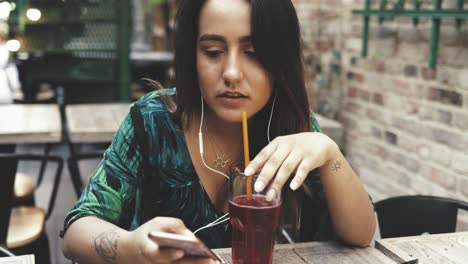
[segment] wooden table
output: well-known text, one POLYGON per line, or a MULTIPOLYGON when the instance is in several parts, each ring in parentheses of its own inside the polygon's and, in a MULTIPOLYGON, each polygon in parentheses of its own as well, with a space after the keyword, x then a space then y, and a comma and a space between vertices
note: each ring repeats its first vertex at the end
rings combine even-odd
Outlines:
POLYGON ((68 105, 66 107, 66 117, 70 143, 107 143, 111 142, 114 135, 124 118, 129 112, 131 104, 127 103, 113 103, 109 104, 90 104, 68 105))
MULTIPOLYGON (((68 129, 71 143, 100 143, 111 142, 112 138, 126 114, 128 114, 131 104, 127 103, 113 103, 111 104, 91 104, 69 105, 66 108, 66 114, 68 129)), ((315 115, 324 133, 328 135, 333 139, 341 146, 344 131, 342 125, 336 121, 327 118, 315 113, 315 115)))
POLYGON ((464 264, 468 263, 468 232, 461 232, 457 233, 434 235, 408 237, 385 239, 376 241, 376 248, 380 250, 393 259, 398 263, 406 262, 412 259, 418 259, 420 264, 438 264, 442 263, 459 264, 464 264))
POLYGON ((101 159, 104 150, 92 151, 83 151, 78 148, 82 145, 101 143, 110 143, 125 117, 129 112, 131 105, 130 103, 110 103, 106 104, 87 104, 67 105, 65 110, 68 132, 68 143, 70 150, 70 156, 68 160, 68 167, 70 171, 70 176, 77 196, 79 196, 84 186, 79 166, 79 161, 87 159, 101 159))
MULTIPOLYGON (((300 243, 292 244, 276 245, 274 250, 273 261, 274 264, 327 264, 335 263, 358 264, 364 263, 369 264, 395 264, 395 262, 376 249, 371 247, 365 248, 351 248, 335 242, 310 242, 308 243, 300 243)), ((224 263, 231 263, 231 249, 219 249, 214 251, 224 263)))
MULTIPOLYGON (((28 202, 34 200, 34 186, 38 187, 44 174, 47 162, 51 160, 61 160, 61 157, 31 154, 29 157, 15 157, 12 159, 2 159, 0 175, 1 188, 0 193, 2 197, 1 202, 0 227, 2 235, 1 240, 10 247, 14 247, 23 246, 37 239, 43 231, 46 214, 43 209, 32 207, 19 207, 12 209, 13 203, 13 197, 15 186, 21 189, 21 181, 15 182, 15 178, 21 174, 17 174, 16 171, 18 161, 29 160, 41 161, 37 183, 35 177, 30 174, 21 178, 27 183, 32 183, 28 189, 29 197, 24 197, 28 202)), ((0 105, 0 151, 2 155, 9 156, 13 155, 16 144, 46 144, 45 151, 45 155, 49 155, 50 143, 60 143, 62 139, 62 125, 59 106, 52 104, 10 104, 8 105, 0 105)), ((48 205, 48 215, 52 212, 61 176, 61 166, 57 166, 57 171, 53 183, 48 205)))
POLYGON ((168 63, 172 63, 174 59, 174 55, 172 52, 158 51, 132 51, 130 54, 130 60, 136 62, 149 62, 168 63))
POLYGON ((51 104, 36 104, 32 105, 12 104, 7 105, 0 105, 0 144, 8 144, 12 145, 20 143, 57 143, 61 141, 62 135, 62 131, 59 106, 51 104))
MULTIPOLYGON (((354 248, 345 246, 335 242, 315 242, 291 244, 277 245, 275 247, 273 263, 304 264, 322 264, 335 263, 358 264, 376 264, 380 263, 385 264, 400 264, 404 263, 411 264, 464 264, 468 263, 468 232, 446 234, 386 239, 376 241, 375 248, 371 247, 365 248, 354 248)), ((231 249, 218 249, 213 251, 223 260, 223 263, 231 263, 231 249)))

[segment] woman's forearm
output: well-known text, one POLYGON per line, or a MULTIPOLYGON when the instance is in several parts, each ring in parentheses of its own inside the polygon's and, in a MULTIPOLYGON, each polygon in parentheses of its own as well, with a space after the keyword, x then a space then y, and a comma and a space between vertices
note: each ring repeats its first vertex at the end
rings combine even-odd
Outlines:
POLYGON ((103 220, 92 216, 87 216, 79 219, 71 224, 64 236, 63 247, 63 253, 65 257, 83 264, 88 263, 102 263, 104 264, 125 263, 131 252, 131 243, 126 242, 129 232, 103 220))
POLYGON ((330 213, 337 233, 345 242, 359 246, 368 246, 372 240, 375 230, 376 223, 372 204, 367 193, 360 181, 343 155, 338 149, 332 154, 332 158, 324 165, 320 168, 321 178, 327 197, 330 213))

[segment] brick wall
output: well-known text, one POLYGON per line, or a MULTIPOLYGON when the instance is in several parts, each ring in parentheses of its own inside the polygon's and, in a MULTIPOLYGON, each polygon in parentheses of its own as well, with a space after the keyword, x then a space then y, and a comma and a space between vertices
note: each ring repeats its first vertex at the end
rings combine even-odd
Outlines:
MULTIPOLYGON (((339 101, 339 112, 337 118, 346 126, 346 152, 349 160, 376 201, 391 196, 411 194, 421 194, 451 197, 468 201, 468 20, 458 32, 453 21, 443 20, 437 70, 431 70, 427 67, 429 54, 429 44, 431 24, 429 20, 420 20, 418 27, 413 27, 411 19, 400 18, 378 25, 376 18, 372 19, 369 44, 369 56, 365 59, 360 57, 361 46, 362 18, 351 16, 351 9, 363 9, 363 1, 349 0, 326 1, 310 0, 295 0, 295 4, 301 21, 308 72, 312 76, 317 64, 326 67, 331 53, 340 51, 340 78, 334 85, 328 86, 325 94, 311 88, 311 95, 317 97, 316 101, 339 101)), ((459 215, 458 230, 468 230, 468 213, 459 215)), ((453 5, 455 1, 444 0, 443 6, 453 5)), ((310 87, 316 86, 313 77, 310 87)), ((423 1, 429 6, 432 1, 423 1)))

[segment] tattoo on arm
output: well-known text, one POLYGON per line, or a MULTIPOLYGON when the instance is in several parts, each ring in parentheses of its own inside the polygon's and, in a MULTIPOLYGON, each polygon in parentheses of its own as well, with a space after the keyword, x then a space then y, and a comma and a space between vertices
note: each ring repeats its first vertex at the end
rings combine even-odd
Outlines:
POLYGON ((340 170, 342 165, 342 161, 341 160, 337 160, 333 165, 332 167, 332 171, 336 172, 340 170))
POLYGON ((113 230, 106 231, 99 235, 94 241, 95 249, 97 253, 105 262, 106 263, 112 264, 116 264, 117 262, 117 246, 119 237, 120 237, 114 228, 113 230))

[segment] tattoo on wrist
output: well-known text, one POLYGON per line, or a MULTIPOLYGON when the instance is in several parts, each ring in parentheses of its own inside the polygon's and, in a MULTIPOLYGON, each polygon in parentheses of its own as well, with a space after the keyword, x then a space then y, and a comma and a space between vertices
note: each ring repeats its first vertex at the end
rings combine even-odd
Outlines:
POLYGON ((342 161, 341 160, 337 160, 333 165, 332 167, 332 171, 336 172, 340 170, 342 165, 342 161))
POLYGON ((119 235, 115 230, 116 229, 111 229, 113 230, 106 231, 99 235, 94 241, 95 249, 97 253, 105 262, 106 263, 112 264, 116 264, 117 262, 117 248, 118 240, 120 236, 119 235))

